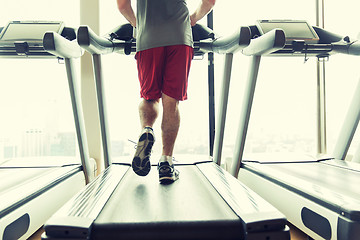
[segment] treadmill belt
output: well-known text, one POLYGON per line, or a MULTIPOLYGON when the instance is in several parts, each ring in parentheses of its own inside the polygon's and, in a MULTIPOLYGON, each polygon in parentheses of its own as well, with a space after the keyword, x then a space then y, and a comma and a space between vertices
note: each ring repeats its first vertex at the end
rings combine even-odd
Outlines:
POLYGON ((108 168, 75 197, 61 208, 45 225, 46 236, 42 239, 87 239, 166 240, 202 240, 206 239, 213 240, 262 240, 275 239, 288 240, 290 236, 285 217, 277 210, 213 162, 205 162, 189 165, 177 165, 176 167, 180 172, 180 179, 172 184, 168 185, 159 184, 157 167, 153 166, 149 174, 145 177, 139 177, 134 173, 129 165, 113 164, 108 168))
POLYGON ((155 166, 146 178, 137 177, 132 171, 128 171, 121 183, 119 185, 94 223, 92 238, 95 239, 169 239, 170 234, 172 239, 236 239, 234 236, 241 240, 245 234, 240 220, 206 179, 196 167, 190 166, 176 166, 180 173, 180 180, 170 185, 161 185, 158 181, 158 174, 155 166))

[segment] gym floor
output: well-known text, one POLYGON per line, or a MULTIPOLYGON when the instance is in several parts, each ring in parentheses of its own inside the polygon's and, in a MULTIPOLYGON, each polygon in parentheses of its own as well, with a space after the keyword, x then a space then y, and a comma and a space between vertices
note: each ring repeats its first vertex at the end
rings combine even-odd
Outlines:
MULTIPOLYGON (((295 227, 293 225, 289 224, 289 226, 291 230, 291 240, 308 240, 307 236, 305 234, 295 227)), ((39 229, 38 231, 27 240, 41 240, 41 234, 43 233, 43 229, 39 229)))
POLYGON ((300 230, 291 224, 289 222, 288 225, 290 228, 291 240, 308 240, 308 236, 305 234, 300 230))

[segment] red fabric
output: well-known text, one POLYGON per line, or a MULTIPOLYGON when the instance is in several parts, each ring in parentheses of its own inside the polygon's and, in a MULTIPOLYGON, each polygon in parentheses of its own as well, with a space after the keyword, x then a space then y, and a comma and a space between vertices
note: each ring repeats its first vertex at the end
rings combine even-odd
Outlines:
POLYGON ((173 46, 169 46, 154 48, 138 52, 135 57, 137 61, 138 74, 140 85, 140 95, 147 100, 155 100, 161 98, 162 94, 163 93, 177 100, 181 101, 187 99, 187 94, 188 78, 192 59, 194 54, 193 52, 193 48, 185 45, 177 45, 173 46))

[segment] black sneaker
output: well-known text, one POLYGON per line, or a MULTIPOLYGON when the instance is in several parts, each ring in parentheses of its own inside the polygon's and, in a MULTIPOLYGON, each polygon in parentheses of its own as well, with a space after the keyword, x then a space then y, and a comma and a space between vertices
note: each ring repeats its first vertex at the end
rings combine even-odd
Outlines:
POLYGON ((150 172, 151 166, 150 160, 151 150, 155 140, 154 134, 152 128, 148 127, 145 127, 142 132, 139 138, 137 145, 135 154, 132 162, 132 166, 133 170, 137 175, 141 176, 145 176, 150 172))
POLYGON ((158 164, 159 180, 161 184, 170 184, 177 180, 179 177, 179 171, 174 168, 174 165, 171 165, 167 162, 161 162, 158 164))

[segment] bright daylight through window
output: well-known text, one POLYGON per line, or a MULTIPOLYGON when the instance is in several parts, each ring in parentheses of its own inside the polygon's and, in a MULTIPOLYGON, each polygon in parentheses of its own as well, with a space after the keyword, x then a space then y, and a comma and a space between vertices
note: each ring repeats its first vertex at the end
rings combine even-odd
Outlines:
MULTIPOLYGON (((0 59, 1 73, 0 103, 2 114, 0 129, 0 161, 6 158, 43 155, 75 155, 77 151, 76 139, 65 73, 62 65, 53 60, 28 61, 24 60, 0 59)), ((261 64, 245 150, 245 154, 269 152, 303 152, 316 154, 316 59, 312 58, 305 63, 303 58, 264 58, 261 64)), ((113 156, 115 157, 132 155, 139 130, 138 112, 139 94, 136 66, 134 57, 117 54, 112 54, 103 57, 104 74, 113 156)), ((192 154, 208 155, 209 151, 207 58, 201 60, 194 60, 190 74, 188 100, 180 104, 182 115, 180 131, 175 148, 175 155, 192 154)), ((244 3, 237 0, 218 1, 214 17, 214 31, 220 35, 232 34, 237 27, 255 24, 256 19, 306 19, 310 24, 315 25, 314 1, 307 0, 294 7, 285 0, 261 1, 261 8, 258 1, 246 2, 246 8, 257 11, 247 11, 243 9, 244 3)), ((352 94, 352 90, 357 83, 359 74, 356 67, 357 57, 341 56, 333 56, 327 64, 326 70, 328 151, 331 152, 343 119, 344 112, 352 94)), ((11 20, 60 20, 73 27, 79 26, 79 5, 70 0, 62 1, 61 5, 49 0, 40 0, 36 2, 41 8, 31 7, 30 1, 18 1, 4 0, 7 11, 2 12, 0 19, 1 27, 11 20)), ((241 54, 236 54, 234 60, 223 152, 223 159, 232 158, 242 98, 243 84, 247 75, 249 59, 241 54)), ((350 9, 339 9, 340 5, 330 2, 326 4, 325 28, 355 38, 358 30, 352 25, 358 21, 357 14, 350 9), (346 18, 338 17, 339 12, 346 18)), ((105 34, 117 26, 126 22, 116 9, 116 1, 100 1, 100 33, 105 34)), ((222 79, 223 56, 215 55, 215 94, 216 100, 215 105, 217 113, 219 91, 222 79)), ((158 140, 153 150, 155 155, 160 154, 160 122, 155 127, 158 140)), ((198 1, 188 1, 189 10, 193 10, 197 5, 198 1)), ((207 24, 205 19, 201 24, 207 24)))
MULTIPOLYGON (((71 106, 69 91, 64 64, 54 59, 18 59, 0 58, 1 79, 0 96, 0 108, 2 112, 2 117, 0 121, 0 162, 13 158, 20 157, 61 156, 74 156, 78 154, 75 129, 71 106)), ((10 21, 42 20, 53 21, 62 21, 69 26, 79 26, 79 6, 70 0, 62 1, 61 5, 52 1, 42 0, 35 2, 40 8, 35 8, 32 1, 15 1, 6 0, 1 2, 4 10, 0 17, 0 26, 4 27, 10 21)))

